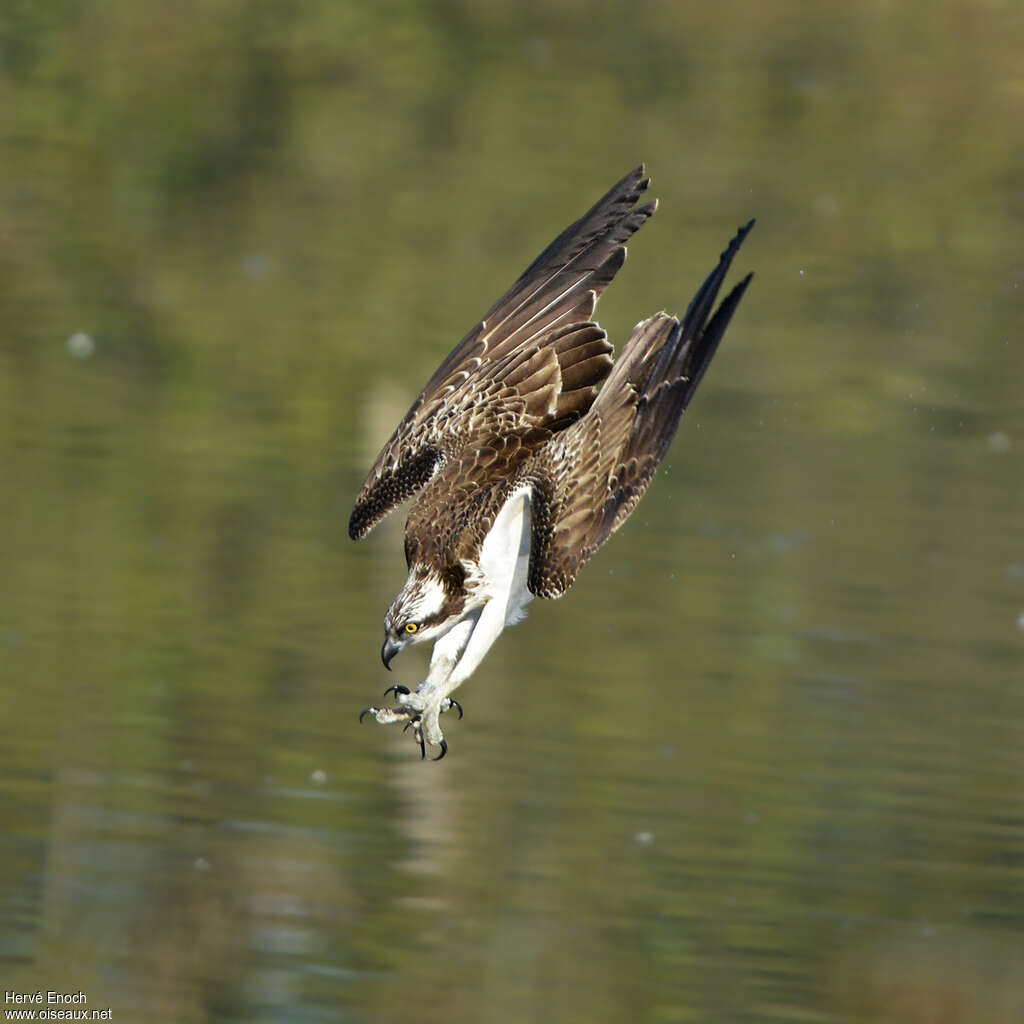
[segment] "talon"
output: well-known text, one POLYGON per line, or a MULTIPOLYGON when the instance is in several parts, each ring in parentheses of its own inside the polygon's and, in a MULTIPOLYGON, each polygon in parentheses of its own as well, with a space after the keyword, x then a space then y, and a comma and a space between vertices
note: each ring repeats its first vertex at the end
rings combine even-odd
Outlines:
MULTIPOLYGON (((428 711, 418 711, 410 701, 403 701, 396 707, 384 707, 370 706, 363 709, 358 716, 361 724, 367 716, 372 716, 379 724, 391 724, 402 723, 404 732, 412 729, 414 738, 420 749, 421 760, 439 761, 445 757, 448 751, 447 741, 441 736, 437 720, 438 714, 455 708, 458 712, 459 718, 463 718, 464 711, 460 703, 450 698, 443 698, 439 704, 433 704, 428 711), (436 757, 427 757, 427 745, 440 747, 436 757), (433 736, 439 737, 436 741, 433 736)), ((394 693, 399 699, 412 691, 399 683, 384 690, 385 694, 394 693)))
POLYGON ((454 707, 458 712, 458 716, 461 721, 464 713, 463 708, 459 701, 453 698, 448 697, 443 700, 440 706, 440 712, 444 713, 450 710, 454 707))

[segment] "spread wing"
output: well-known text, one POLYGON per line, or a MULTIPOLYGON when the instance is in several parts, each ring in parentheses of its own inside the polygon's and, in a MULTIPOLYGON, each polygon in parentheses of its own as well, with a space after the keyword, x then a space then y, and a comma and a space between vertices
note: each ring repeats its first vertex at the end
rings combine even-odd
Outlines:
POLYGON ((642 165, 618 182, 592 209, 555 239, 444 360, 381 451, 358 497, 348 528, 354 540, 363 536, 400 503, 416 492, 448 461, 473 444, 491 440, 494 431, 528 435, 540 441, 578 419, 594 402, 597 387, 610 373, 612 349, 603 332, 591 319, 599 296, 625 261, 625 242, 655 210, 656 202, 636 206, 648 184, 642 165))
POLYGON ((738 232, 689 306, 682 322, 662 312, 638 324, 589 412, 531 456, 522 470, 534 487, 533 529, 528 584, 534 595, 549 598, 561 597, 591 556, 629 516, 644 493, 675 434, 681 418, 705 372, 752 276, 748 274, 710 315, 717 295, 733 257, 754 224, 753 220, 738 232))

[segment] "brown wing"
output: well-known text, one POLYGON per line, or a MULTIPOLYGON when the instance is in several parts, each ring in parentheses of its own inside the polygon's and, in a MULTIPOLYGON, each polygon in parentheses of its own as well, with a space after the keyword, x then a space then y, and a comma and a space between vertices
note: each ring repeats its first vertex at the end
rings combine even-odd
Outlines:
POLYGON ((597 385, 609 375, 612 349, 599 326, 590 322, 598 298, 625 260, 624 243, 656 209, 656 203, 635 205, 648 184, 642 165, 621 180, 586 214, 554 240, 441 364, 382 450, 359 495, 348 528, 354 540, 361 537, 404 500, 421 488, 444 463, 472 444, 489 440, 478 432, 498 426, 502 431, 525 434, 542 427, 552 432, 564 428, 585 412, 594 401, 597 385))
POLYGON ((711 309, 732 259, 753 224, 753 220, 739 231, 689 306, 683 322, 662 312, 638 324, 589 412, 532 456, 523 469, 534 490, 533 531, 528 584, 534 595, 549 598, 561 597, 591 556, 631 514, 651 480, 752 276, 748 274, 727 296, 712 317, 711 309))

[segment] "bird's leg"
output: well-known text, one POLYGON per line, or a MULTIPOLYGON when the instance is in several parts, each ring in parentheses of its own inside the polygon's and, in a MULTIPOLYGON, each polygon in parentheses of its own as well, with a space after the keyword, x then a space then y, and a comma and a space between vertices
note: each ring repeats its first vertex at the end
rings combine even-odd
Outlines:
POLYGON ((462 718, 463 710, 461 704, 450 696, 476 669, 504 627, 506 611, 502 602, 491 601, 484 605, 479 614, 460 623, 435 645, 428 676, 408 698, 400 697, 401 702, 416 697, 416 703, 423 702, 420 718, 420 727, 426 743, 441 746, 443 755, 447 748, 439 723, 439 715, 455 707, 462 718))
POLYGON ((439 746, 442 750, 438 757, 443 757, 447 750, 447 745, 440 727, 439 716, 455 706, 461 719, 463 712, 462 705, 448 696, 458 685, 452 678, 461 658, 477 629, 479 617, 474 613, 459 623, 435 644, 427 677, 420 683, 415 692, 407 695, 399 695, 398 699, 402 704, 416 707, 418 711, 416 723, 417 737, 421 744, 421 754, 424 744, 439 746))
POLYGON ((404 723, 406 729, 411 728, 424 757, 427 743, 442 748, 436 760, 445 755, 447 746, 438 722, 439 715, 456 708, 461 719, 463 712, 461 704, 447 695, 456 686, 447 683, 472 634, 478 618, 475 613, 457 624, 435 644, 427 677, 412 691, 401 685, 390 686, 384 693, 394 693, 396 706, 389 708, 368 707, 360 714, 360 722, 369 714, 380 724, 404 723))
POLYGON ((435 643, 427 676, 413 692, 399 685, 387 689, 395 694, 396 706, 392 708, 367 707, 361 714, 360 720, 371 714, 379 724, 405 723, 406 728, 411 728, 424 756, 426 744, 442 748, 437 760, 447 752, 447 745, 438 721, 441 714, 455 708, 462 718, 463 707, 449 695, 473 673, 504 628, 506 619, 506 605, 503 601, 492 600, 457 624, 435 643))

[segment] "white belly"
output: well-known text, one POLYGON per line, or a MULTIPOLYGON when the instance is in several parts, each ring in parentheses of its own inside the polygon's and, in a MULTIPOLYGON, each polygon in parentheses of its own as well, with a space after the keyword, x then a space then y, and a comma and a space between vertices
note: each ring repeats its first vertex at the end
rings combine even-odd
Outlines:
POLYGON ((525 486, 512 494, 497 516, 481 547, 479 562, 489 600, 504 604, 504 625, 511 625, 523 618, 526 606, 533 597, 527 585, 532 524, 530 490, 525 486))

